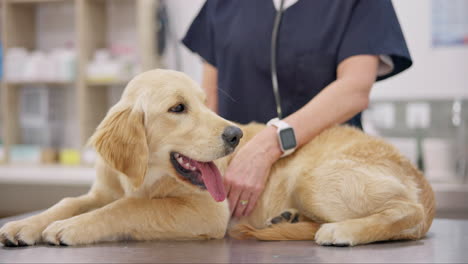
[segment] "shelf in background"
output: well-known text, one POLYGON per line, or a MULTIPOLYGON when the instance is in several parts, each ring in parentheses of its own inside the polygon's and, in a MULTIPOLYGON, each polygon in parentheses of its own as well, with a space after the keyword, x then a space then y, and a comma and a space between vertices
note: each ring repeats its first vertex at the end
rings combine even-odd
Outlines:
MULTIPOLYGON (((35 86, 52 87, 56 90, 63 89, 66 94, 65 131, 77 131, 71 145, 84 146, 114 101, 119 98, 120 88, 126 87, 127 81, 113 81, 103 79, 98 82, 88 80, 86 67, 90 62, 90 56, 100 49, 110 47, 112 43, 125 42, 125 37, 131 40, 140 59, 137 66, 143 71, 160 67, 159 58, 156 54, 157 42, 155 18, 159 0, 0 0, 1 12, 1 44, 5 51, 14 47, 22 47, 28 50, 50 50, 46 46, 60 46, 71 42, 76 49, 76 67, 75 74, 76 80, 64 82, 33 81, 19 82, 4 80, 0 82, 1 97, 0 110, 2 117, 1 131, 4 148, 9 149, 21 142, 21 133, 20 110, 17 106, 22 92, 23 86, 35 86), (128 21, 117 26, 112 22, 117 20, 128 21), (54 38, 50 41, 47 33, 53 34, 54 38), (76 102, 76 107, 68 101, 76 102), (125 29, 120 25, 126 25, 125 29), (55 41, 62 43, 57 45, 55 41)), ((79 173, 90 170, 78 168, 63 169, 58 166, 32 166, 32 168, 4 167, 0 166, 0 183, 11 181, 23 181, 25 186, 29 178, 39 183, 60 182, 73 184, 73 182, 83 183, 84 179, 79 173), (48 176, 49 171, 54 176, 48 176)), ((6 155, 4 162, 8 163, 10 156, 6 155)))
POLYGON ((447 183, 431 182, 432 187, 435 192, 449 192, 453 191, 458 192, 464 192, 468 193, 468 185, 466 182, 465 184, 459 183, 460 184, 454 183, 447 183))
POLYGON ((86 83, 87 85, 91 87, 108 86, 126 86, 130 80, 124 81, 125 80, 109 81, 89 81, 89 79, 86 83))
POLYGON ((468 211, 468 184, 444 183, 430 183, 433 189, 435 194, 437 211, 468 211))
POLYGON ((9 3, 18 4, 28 4, 45 3, 64 2, 71 2, 76 0, 8 0, 9 3))
POLYGON ((4 84, 13 86, 17 86, 36 85, 57 86, 66 86, 75 85, 75 82, 73 81, 66 81, 62 82, 58 81, 3 81, 2 84, 4 84))
POLYGON ((0 165, 0 184, 30 184, 53 185, 91 185, 95 177, 95 169, 91 167, 77 166, 45 165, 0 165))

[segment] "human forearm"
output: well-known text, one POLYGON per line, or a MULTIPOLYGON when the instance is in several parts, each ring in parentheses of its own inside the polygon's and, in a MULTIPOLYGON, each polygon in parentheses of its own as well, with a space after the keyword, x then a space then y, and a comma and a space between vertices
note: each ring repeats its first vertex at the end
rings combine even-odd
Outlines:
POLYGON ((217 69, 213 66, 205 62, 204 61, 203 67, 203 71, 202 86, 206 93, 207 97, 206 101, 206 105, 213 111, 217 113, 218 109, 218 96, 217 87, 217 69))
POLYGON ((318 95, 301 109, 286 118, 285 121, 294 128, 297 142, 299 147, 308 142, 325 129, 331 126, 345 122, 368 107, 370 87, 357 87, 360 83, 354 83, 348 80, 336 80, 327 87, 318 95))
MULTIPOLYGON (((371 88, 376 79, 378 60, 377 56, 362 55, 344 61, 338 68, 338 78, 324 89, 308 103, 296 112, 283 119, 294 128, 298 147, 303 145, 311 140, 325 129, 331 126, 345 122, 358 113, 367 108, 369 100, 369 96, 371 88)), ((279 158, 281 154, 276 136, 276 128, 267 128, 265 132, 265 141, 268 141, 265 146, 273 161, 279 158)))

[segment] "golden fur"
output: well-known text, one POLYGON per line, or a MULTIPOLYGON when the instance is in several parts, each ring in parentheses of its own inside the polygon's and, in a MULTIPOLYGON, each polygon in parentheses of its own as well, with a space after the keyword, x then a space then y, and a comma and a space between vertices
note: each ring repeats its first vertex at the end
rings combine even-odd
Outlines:
MULTIPOLYGON (((226 127, 234 124, 212 113, 204 104, 205 95, 197 85, 182 73, 165 70, 154 70, 139 75, 128 84, 120 101, 111 108, 90 141, 100 155, 96 165, 97 177, 90 191, 82 196, 64 199, 44 212, 26 219, 8 223, 0 229, 0 241, 5 245, 13 246, 32 245, 39 242, 58 244, 75 245, 117 240, 196 239, 223 238, 227 230, 230 218, 227 201, 216 203, 208 193, 181 179, 169 161, 169 153, 174 150, 198 161, 214 161, 223 173, 233 155, 227 155, 221 134, 226 127), (187 112, 182 114, 169 113, 168 109, 180 103, 187 105, 187 112)), ((278 161, 273 167, 265 189, 252 214, 237 221, 231 221, 231 235, 240 238, 256 238, 262 240, 313 240, 322 245, 354 245, 394 239, 419 239, 426 234, 434 216, 434 197, 431 187, 420 172, 392 146, 379 139, 371 137, 354 128, 343 126, 335 126, 325 131, 291 155, 278 161), (301 215, 299 223, 284 223, 268 226, 267 220, 279 215, 288 208, 295 208, 301 215)), ((241 126, 244 133, 240 146, 265 127, 261 123, 241 126)))

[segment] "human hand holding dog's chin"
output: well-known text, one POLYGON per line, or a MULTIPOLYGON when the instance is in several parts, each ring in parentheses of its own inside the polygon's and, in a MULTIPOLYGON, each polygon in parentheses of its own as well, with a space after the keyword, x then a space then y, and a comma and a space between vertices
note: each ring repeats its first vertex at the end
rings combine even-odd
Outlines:
POLYGON ((242 216, 246 216, 250 214, 254 208, 258 199, 263 191, 272 166, 281 156, 281 152, 276 134, 276 129, 272 127, 266 127, 239 150, 232 159, 224 177, 224 183, 231 212, 231 215, 238 218, 242 216), (240 202, 247 201, 247 204, 240 202))

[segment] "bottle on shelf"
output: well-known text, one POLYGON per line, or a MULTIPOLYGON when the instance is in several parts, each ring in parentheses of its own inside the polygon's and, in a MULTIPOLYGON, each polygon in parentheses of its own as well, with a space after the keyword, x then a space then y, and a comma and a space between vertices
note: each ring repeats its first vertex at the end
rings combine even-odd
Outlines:
POLYGON ((28 51, 24 48, 20 47, 9 48, 5 55, 5 80, 11 82, 71 82, 75 80, 76 76, 76 53, 74 49, 69 47, 61 48, 54 48, 49 52, 45 52, 40 50, 28 51))

